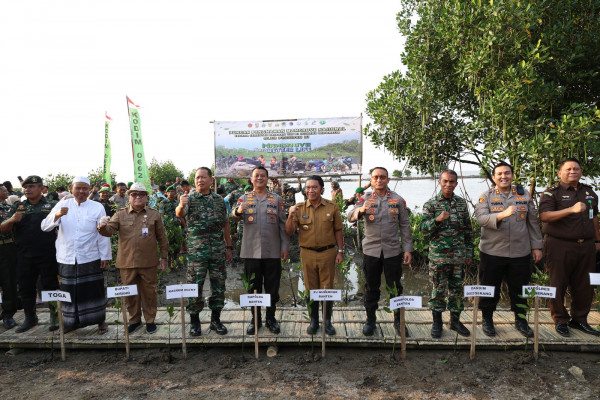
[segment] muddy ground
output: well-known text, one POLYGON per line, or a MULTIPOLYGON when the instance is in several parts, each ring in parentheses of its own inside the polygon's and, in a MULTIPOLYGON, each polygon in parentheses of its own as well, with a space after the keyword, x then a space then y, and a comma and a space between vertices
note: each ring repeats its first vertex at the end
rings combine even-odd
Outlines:
POLYGON ((326 357, 312 356, 310 348, 282 347, 275 358, 266 358, 263 348, 259 360, 254 359, 251 348, 243 358, 239 348, 191 348, 185 361, 180 351, 163 349, 133 350, 131 359, 126 362, 123 350, 91 351, 69 351, 65 362, 60 360, 60 351, 28 350, 16 356, 0 356, 0 398, 7 399, 223 399, 432 399, 600 399, 600 354, 559 352, 541 353, 538 361, 534 362, 530 354, 522 351, 480 351, 471 362, 468 352, 409 350, 406 360, 391 359, 391 350, 329 347, 326 357), (575 367, 581 369, 581 374, 568 372, 575 367))

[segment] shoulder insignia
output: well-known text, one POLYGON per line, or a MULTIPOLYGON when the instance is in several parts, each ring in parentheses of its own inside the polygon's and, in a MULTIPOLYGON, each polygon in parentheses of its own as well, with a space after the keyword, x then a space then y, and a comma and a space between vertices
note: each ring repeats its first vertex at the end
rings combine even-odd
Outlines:
POLYGON ((479 198, 479 203, 482 203, 486 201, 486 198, 482 196, 482 197, 479 198))
POLYGON ((553 194, 547 191, 545 191, 544 194, 549 196, 552 197, 553 195, 553 194))
POLYGON ((556 183, 552 185, 547 188, 547 190, 553 191, 557 190, 560 186, 560 184, 558 183, 556 183))

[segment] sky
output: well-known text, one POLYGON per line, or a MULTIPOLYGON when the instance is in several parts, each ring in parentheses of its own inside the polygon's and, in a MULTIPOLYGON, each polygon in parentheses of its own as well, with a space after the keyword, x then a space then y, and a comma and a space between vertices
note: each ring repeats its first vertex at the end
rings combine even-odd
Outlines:
MULTIPOLYGON (((126 94, 139 106, 146 160, 171 161, 187 176, 193 168, 214 164, 214 134, 212 121, 231 121, 359 116, 366 108, 366 94, 378 86, 384 76, 401 68, 402 38, 395 23, 400 1, 309 0, 297 1, 217 1, 56 1, 32 0, 3 2, 0 6, 0 115, 2 122, 3 154, 0 181, 9 180, 19 187, 17 176, 58 174, 83 175, 102 166, 105 112, 111 117, 112 170, 120 181, 133 181, 133 166, 126 100, 126 94)), ((379 165, 400 170, 400 164, 388 153, 376 148, 363 136, 364 169, 379 165)), ((363 126, 369 121, 364 115, 363 126)))

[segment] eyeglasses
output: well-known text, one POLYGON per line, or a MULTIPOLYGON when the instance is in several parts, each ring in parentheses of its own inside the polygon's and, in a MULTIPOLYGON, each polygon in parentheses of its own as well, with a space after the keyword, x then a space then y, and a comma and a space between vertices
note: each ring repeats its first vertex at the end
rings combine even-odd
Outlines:
POLYGON ((142 198, 146 196, 148 194, 141 192, 138 192, 134 193, 130 193, 130 196, 134 198, 142 198))
POLYGON ((374 175, 370 177, 372 178, 370 179, 377 180, 385 180, 389 178, 386 176, 378 175, 374 175))

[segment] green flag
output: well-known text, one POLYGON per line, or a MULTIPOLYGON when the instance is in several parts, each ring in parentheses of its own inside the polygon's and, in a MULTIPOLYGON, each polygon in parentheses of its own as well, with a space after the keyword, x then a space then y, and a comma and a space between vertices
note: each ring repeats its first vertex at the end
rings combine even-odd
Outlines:
POLYGON ((141 130, 141 123, 139 113, 137 109, 130 106, 130 104, 138 107, 127 97, 132 143, 132 147, 134 166, 134 181, 142 183, 146 186, 148 193, 152 193, 148 168, 145 159, 141 130))
POLYGON ((109 126, 111 118, 106 115, 107 120, 105 122, 105 139, 104 156, 103 173, 103 177, 104 181, 112 187, 112 183, 110 171, 111 161, 111 147, 109 135, 109 126))

